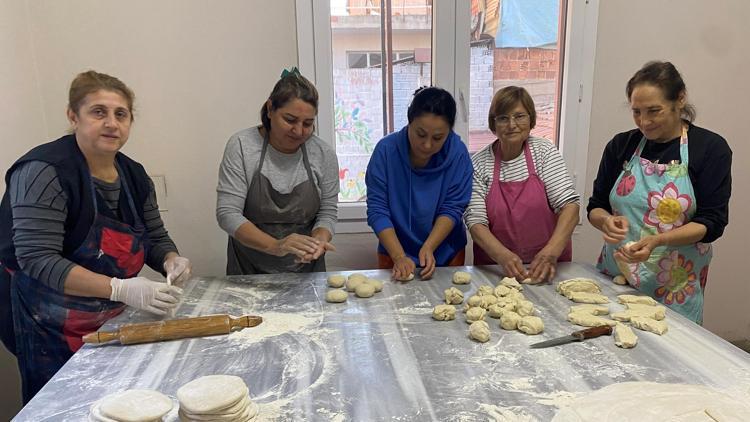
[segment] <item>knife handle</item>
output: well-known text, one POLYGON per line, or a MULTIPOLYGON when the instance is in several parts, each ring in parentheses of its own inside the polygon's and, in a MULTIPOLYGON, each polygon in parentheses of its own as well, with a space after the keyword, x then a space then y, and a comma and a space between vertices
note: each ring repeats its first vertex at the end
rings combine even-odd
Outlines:
POLYGON ((611 335, 613 331, 612 327, 608 325, 604 325, 602 326, 598 326, 585 329, 574 332, 571 335, 579 340, 588 339, 598 337, 604 335, 611 335))

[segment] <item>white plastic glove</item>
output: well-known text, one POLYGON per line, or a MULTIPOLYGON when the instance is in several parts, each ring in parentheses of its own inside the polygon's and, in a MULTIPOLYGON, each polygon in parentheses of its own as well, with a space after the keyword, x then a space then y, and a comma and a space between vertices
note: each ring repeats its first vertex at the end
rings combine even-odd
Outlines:
POLYGON ((150 312, 159 315, 166 315, 166 310, 177 306, 179 296, 183 293, 182 289, 159 282, 155 282, 143 277, 133 277, 135 278, 124 279, 112 278, 110 282, 112 290, 110 300, 122 302, 130 306, 150 312))
POLYGON ((189 280, 192 274, 192 265, 188 258, 180 256, 172 256, 164 262, 163 266, 165 271, 167 274, 167 284, 172 285, 180 285, 189 280))

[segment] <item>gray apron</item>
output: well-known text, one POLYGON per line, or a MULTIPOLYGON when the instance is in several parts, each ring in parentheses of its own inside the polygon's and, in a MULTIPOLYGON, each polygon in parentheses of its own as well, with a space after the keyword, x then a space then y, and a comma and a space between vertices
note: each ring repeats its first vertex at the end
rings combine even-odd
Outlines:
MULTIPOLYGON (((261 230, 279 240, 293 233, 310 236, 320 207, 320 197, 314 184, 314 180, 305 145, 301 147, 304 165, 309 179, 298 185, 288 194, 283 194, 276 191, 268 180, 261 172, 269 142, 266 134, 258 166, 251 182, 244 206, 243 215, 261 230)), ((292 254, 281 257, 274 256, 245 246, 230 236, 228 243, 227 275, 261 274, 295 272, 326 272, 324 255, 310 263, 295 263, 296 256, 292 254)))

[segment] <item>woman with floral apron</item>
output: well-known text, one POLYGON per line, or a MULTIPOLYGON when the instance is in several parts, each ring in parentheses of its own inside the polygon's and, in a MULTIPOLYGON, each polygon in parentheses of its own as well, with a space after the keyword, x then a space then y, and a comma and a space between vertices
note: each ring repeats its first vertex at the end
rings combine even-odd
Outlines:
POLYGON ((167 234, 159 215, 152 184, 142 166, 118 151, 127 141, 132 120, 132 91, 116 78, 89 70, 77 76, 70 87, 68 116, 74 133, 34 148, 14 163, 6 174, 6 191, 0 205, 0 270, 4 273, 0 285, 2 341, 17 358, 22 381, 23 402, 27 403, 82 345, 82 337, 98 329, 128 305, 159 315, 176 306, 181 290, 177 287, 137 276, 145 263, 158 271, 162 271, 173 284, 180 284, 191 275, 190 261, 178 255, 176 247, 167 234))
POLYGON ((651 296, 695 322, 702 324, 704 294, 712 251, 710 243, 720 236, 726 223, 731 185, 731 151, 722 137, 689 123, 694 117, 694 110, 686 101, 685 85, 672 63, 650 62, 632 77, 626 90, 638 129, 618 135, 607 145, 589 206, 589 221, 603 232, 606 241, 596 266, 603 272, 612 276, 622 274, 631 286, 651 296), (618 156, 633 151, 617 171, 618 156), (600 199, 607 191, 606 204, 600 199))

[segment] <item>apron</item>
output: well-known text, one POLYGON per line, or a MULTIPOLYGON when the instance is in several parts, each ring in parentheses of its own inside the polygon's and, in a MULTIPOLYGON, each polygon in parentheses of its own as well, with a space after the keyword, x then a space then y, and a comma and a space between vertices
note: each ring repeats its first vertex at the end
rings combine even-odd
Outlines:
POLYGON ((626 239, 619 244, 604 244, 596 267, 604 273, 613 276, 621 273, 633 287, 655 298, 669 307, 697 323, 702 325, 703 300, 709 265, 712 257, 711 244, 698 243, 681 246, 663 246, 654 249, 647 261, 633 264, 615 261, 613 254, 624 242, 639 240, 643 237, 670 231, 690 222, 697 209, 694 190, 688 174, 689 161, 687 128, 683 127, 680 143, 680 163, 664 164, 653 163, 639 156, 647 140, 643 137, 630 160, 624 167, 609 195, 613 214, 628 217, 629 229, 626 239))
MULTIPOLYGON (((11 295, 17 357, 22 380, 23 403, 27 403, 83 344, 81 337, 97 330, 107 321, 122 312, 127 305, 99 298, 74 296, 61 293, 28 276, 22 271, 15 271, 12 278, 11 295)), ((90 187, 95 209, 94 220, 85 240, 67 259, 93 272, 111 277, 128 278, 136 276, 142 269, 148 241, 145 227, 138 215, 127 183, 121 178, 128 204, 136 223, 132 226, 102 214, 111 213, 96 192, 92 181, 90 187)))
MULTIPOLYGON (((314 184, 314 180, 305 145, 301 146, 303 161, 309 180, 297 185, 289 194, 282 194, 275 190, 270 182, 261 172, 269 142, 266 134, 258 166, 251 182, 244 206, 243 215, 261 230, 276 239, 281 239, 293 233, 310 236, 320 207, 320 197, 314 184)), ((268 254, 245 246, 230 236, 228 243, 227 275, 262 274, 293 272, 322 272, 326 271, 324 255, 310 263, 297 263, 293 254, 280 257, 268 254)))
MULTIPOLYGON (((538 252, 545 247, 553 233, 557 223, 557 216, 549 205, 544 184, 537 174, 532 158, 528 141, 524 143, 524 155, 529 176, 523 181, 503 182, 499 180, 502 158, 498 140, 498 146, 495 158, 492 183, 485 201, 490 231, 505 247, 517 254, 524 263, 530 263, 538 252)), ((492 265, 497 264, 474 242, 474 265, 492 265)), ((570 240, 558 260, 562 262, 570 261, 572 257, 572 244, 570 240)))

